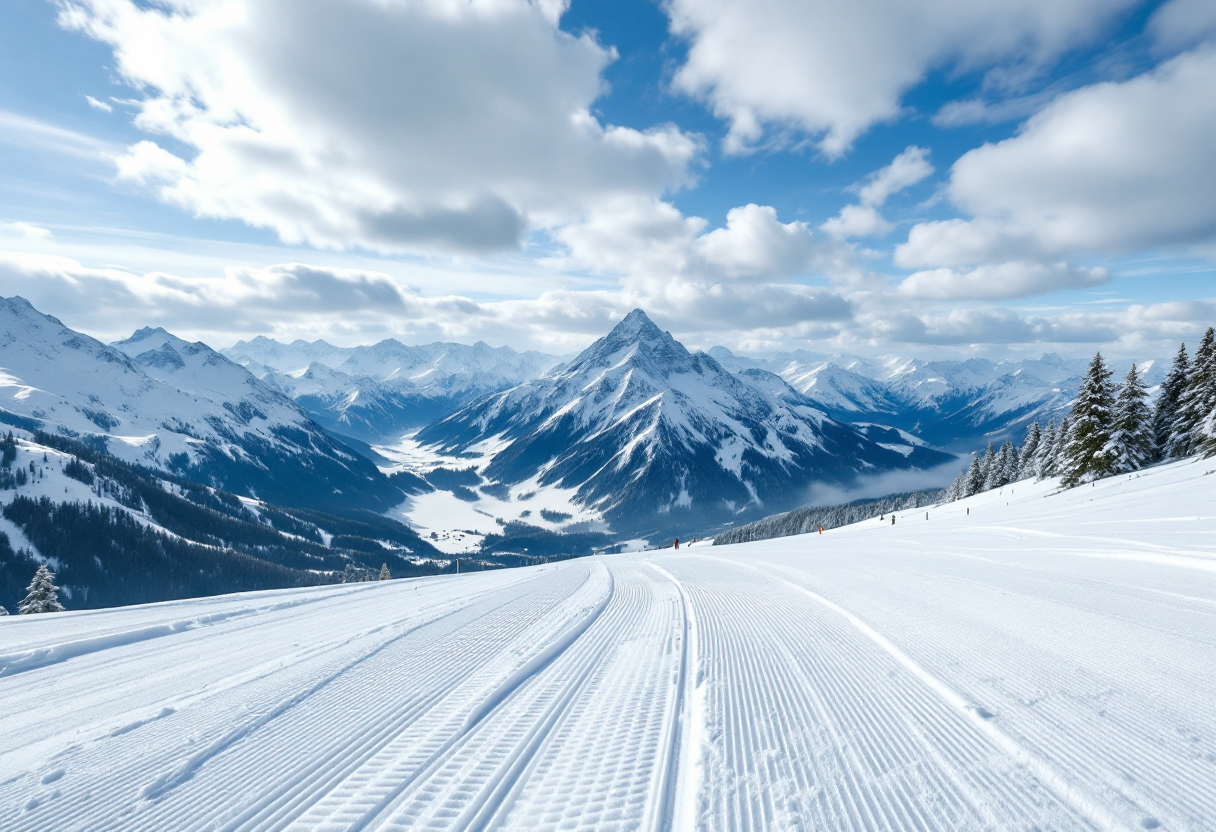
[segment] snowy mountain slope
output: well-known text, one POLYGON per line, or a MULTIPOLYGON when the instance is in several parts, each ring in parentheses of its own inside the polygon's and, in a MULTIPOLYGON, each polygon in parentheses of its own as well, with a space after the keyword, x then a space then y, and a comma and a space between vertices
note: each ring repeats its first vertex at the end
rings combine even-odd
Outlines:
POLYGON ((169 471, 236 492, 284 503, 356 509, 393 505, 401 495, 372 464, 324 434, 295 403, 201 343, 188 344, 161 330, 142 330, 116 349, 70 329, 52 317, 42 315, 22 298, 0 300, 0 421, 95 439, 120 458, 169 471))
POLYGON ((470 346, 445 342, 410 347, 391 338, 368 346, 337 348, 323 341, 282 344, 262 336, 221 351, 294 400, 322 425, 367 441, 388 441, 447 415, 468 402, 538 376, 558 362, 558 358, 531 351, 520 353, 506 347, 493 349, 482 341, 470 346))
POLYGON ((69 609, 86 609, 254 589, 334 583, 349 566, 375 572, 386 562, 397 575, 432 574, 447 564, 432 547, 402 525, 371 515, 358 520, 286 508, 197 485, 148 468, 138 468, 66 437, 18 431, 8 464, 0 464, 0 604, 14 611, 37 564, 45 561, 56 572, 62 599, 69 609))
POLYGON ((1201 832, 1216 827, 1216 629, 1216 508, 1202 462, 1185 461, 1054 495, 1055 483, 1022 483, 942 507, 811 535, 742 545, 583 559, 543 567, 417 580, 252 593, 116 610, 0 619, 0 695, 10 714, 0 725, 0 826, 6 829, 499 829, 518 830, 691 829, 732 832, 743 829, 1142 830, 1201 832))
POLYGON ((489 480, 511 485, 534 479, 540 484, 576 488, 579 502, 602 513, 617 530, 700 528, 762 508, 795 504, 813 482, 845 483, 859 474, 937 465, 949 457, 919 446, 907 454, 891 451, 829 417, 776 376, 756 370, 734 375, 705 353, 690 353, 667 333, 660 331, 641 310, 634 310, 608 334, 572 360, 539 379, 483 399, 420 431, 415 440, 450 454, 467 453, 492 441, 499 446, 480 473, 489 480))

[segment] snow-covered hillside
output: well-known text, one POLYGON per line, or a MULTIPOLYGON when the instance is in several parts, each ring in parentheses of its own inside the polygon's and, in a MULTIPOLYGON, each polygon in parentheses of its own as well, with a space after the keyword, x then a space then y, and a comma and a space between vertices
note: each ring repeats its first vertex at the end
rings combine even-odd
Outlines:
POLYGON ((732 374, 706 353, 691 353, 638 309, 577 357, 540 378, 482 400, 417 433, 417 441, 453 455, 495 449, 480 472, 489 481, 511 486, 532 482, 576 490, 577 504, 601 512, 617 532, 687 528, 702 529, 715 523, 798 505, 813 483, 848 483, 859 475, 938 466, 951 458, 914 442, 893 446, 833 420, 775 374, 755 368, 732 374))
POLYGON ((807 536, 734 546, 653 551, 494 573, 239 595, 104 611, 0 619, 0 828, 9 829, 645 829, 1210 830, 1216 826, 1216 513, 1213 462, 1187 460, 1058 494, 1053 482, 1026 482, 945 506, 807 536))
POLYGON ((122 459, 170 471, 235 492, 289 503, 367 508, 389 507, 403 496, 368 462, 322 432, 296 403, 202 343, 188 343, 162 330, 146 329, 112 347, 70 329, 54 318, 41 314, 22 298, 0 299, 0 421, 31 430, 40 428, 103 443, 109 452, 122 459))

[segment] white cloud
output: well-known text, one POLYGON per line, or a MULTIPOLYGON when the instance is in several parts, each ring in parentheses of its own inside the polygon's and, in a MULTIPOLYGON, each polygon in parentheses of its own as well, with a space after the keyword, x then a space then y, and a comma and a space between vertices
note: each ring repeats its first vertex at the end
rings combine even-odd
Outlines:
POLYGON ((1177 57, 1150 72, 1124 82, 1096 84, 1061 96, 1029 120, 1017 136, 967 152, 953 165, 948 197, 974 218, 925 223, 914 227, 894 256, 902 266, 956 266, 1019 259, 1052 260, 1081 253, 1109 256, 1155 248, 1178 248, 1216 242, 1216 174, 1216 155, 1212 151, 1216 125, 1216 48, 1207 47, 1177 57))
POLYGON ((773 282, 827 267, 841 252, 837 245, 816 239, 811 228, 802 222, 781 223, 773 207, 750 204, 729 210, 725 226, 707 232, 704 218, 686 217, 668 202, 624 199, 602 204, 582 222, 569 225, 556 232, 556 238, 567 247, 567 256, 553 260, 555 265, 588 270, 596 273, 620 275, 635 283, 685 279, 711 283, 729 281, 773 282))
POLYGON ((844 238, 883 235, 890 232, 893 226, 880 215, 877 209, 882 207, 890 196, 922 181, 934 173, 935 168, 928 161, 929 150, 916 146, 909 146, 887 166, 873 173, 859 190, 860 205, 845 206, 838 215, 825 222, 821 227, 826 233, 838 238, 844 238))
POLYGON ((912 145, 903 151, 887 166, 877 171, 859 191, 861 205, 882 207, 890 196, 922 181, 934 173, 934 167, 928 161, 929 150, 912 145))
POLYGON ((113 47, 119 74, 143 94, 135 124, 168 139, 136 143, 117 161, 120 177, 155 189, 161 199, 203 216, 234 219, 272 230, 286 242, 334 248, 475 253, 518 247, 528 229, 563 224, 603 199, 619 196, 653 197, 689 181, 689 164, 699 155, 699 141, 668 125, 645 131, 601 124, 589 111, 604 86, 600 73, 616 54, 586 34, 575 37, 556 28, 563 1, 490 0, 450 3, 443 0, 353 0, 339 5, 325 0, 171 0, 151 6, 130 0, 64 0, 61 22, 113 47))
POLYGON ((839 239, 886 235, 894 228, 874 207, 866 205, 846 205, 839 213, 822 224, 821 230, 839 239))
POLYGON ((85 95, 85 98, 89 106, 95 109, 108 113, 113 112, 113 107, 107 103, 97 99, 90 95, 85 95))
POLYGON ((840 155, 871 125, 899 117, 902 96, 933 69, 951 66, 966 69, 997 67, 989 76, 989 86, 1009 86, 1072 46, 1099 35, 1106 23, 1138 0, 1009 0, 999 3, 978 3, 971 0, 873 0, 869 2, 762 0, 668 0, 672 31, 690 41, 688 59, 678 70, 673 83, 680 90, 706 99, 717 116, 731 121, 727 151, 741 152, 761 141, 767 128, 802 131, 816 138, 826 155, 840 155))
POLYGON ((1108 270, 1101 268, 1079 268, 1063 263, 1006 262, 998 264, 984 265, 965 271, 944 268, 915 272, 900 283, 897 290, 900 295, 912 298, 934 300, 982 299, 987 300, 1019 298, 1062 289, 1081 289, 1100 285, 1111 279, 1108 270))

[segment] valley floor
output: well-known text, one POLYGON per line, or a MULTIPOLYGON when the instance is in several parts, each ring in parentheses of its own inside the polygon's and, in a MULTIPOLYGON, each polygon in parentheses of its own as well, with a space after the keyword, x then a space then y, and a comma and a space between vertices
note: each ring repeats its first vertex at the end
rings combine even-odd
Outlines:
POLYGON ((1025 483, 945 506, 812 535, 726 547, 696 547, 451 577, 238 595, 105 611, 0 619, 0 826, 6 830, 141 829, 674 829, 743 830, 1216 829, 1216 477, 1211 460, 1169 465, 1054 496, 1051 483, 1025 483))

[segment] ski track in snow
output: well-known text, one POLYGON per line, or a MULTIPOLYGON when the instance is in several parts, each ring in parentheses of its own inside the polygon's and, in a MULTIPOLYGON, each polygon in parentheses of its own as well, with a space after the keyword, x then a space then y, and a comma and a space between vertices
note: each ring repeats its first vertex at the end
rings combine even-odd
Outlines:
POLYGON ((7 830, 722 830, 1216 830, 1216 559, 1216 499, 1202 464, 1180 463, 1053 496, 1052 483, 1027 483, 946 506, 912 511, 824 533, 734 546, 613 556, 462 576, 258 593, 0 621, 0 828, 7 830))

